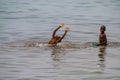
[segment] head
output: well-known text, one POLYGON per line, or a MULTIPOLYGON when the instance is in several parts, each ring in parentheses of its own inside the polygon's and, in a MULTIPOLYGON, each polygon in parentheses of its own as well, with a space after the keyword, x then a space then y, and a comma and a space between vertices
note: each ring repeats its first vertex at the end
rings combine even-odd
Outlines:
POLYGON ((61 37, 57 35, 56 36, 55 35, 56 39, 60 39, 61 37))
POLYGON ((57 35, 56 34, 55 39, 57 42, 61 42, 60 39, 61 37, 57 35))
POLYGON ((100 32, 103 33, 104 33, 105 30, 106 32, 106 28, 103 24, 100 28, 100 32))

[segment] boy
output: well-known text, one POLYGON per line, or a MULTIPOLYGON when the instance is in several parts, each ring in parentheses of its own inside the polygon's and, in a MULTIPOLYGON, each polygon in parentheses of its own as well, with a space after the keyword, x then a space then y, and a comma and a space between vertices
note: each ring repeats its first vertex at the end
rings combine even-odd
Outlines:
POLYGON ((62 26, 63 28, 64 23, 62 23, 58 26, 59 27, 55 29, 52 35, 52 37, 50 41, 47 43, 51 45, 51 44, 54 45, 58 45, 56 44, 62 41, 62 40, 65 36, 69 30, 69 29, 70 28, 66 27, 64 34, 61 36, 56 35, 56 33, 62 26))
POLYGON ((100 29, 100 33, 101 32, 99 36, 99 44, 97 45, 107 45, 107 38, 105 33, 106 29, 106 28, 103 24, 100 29))

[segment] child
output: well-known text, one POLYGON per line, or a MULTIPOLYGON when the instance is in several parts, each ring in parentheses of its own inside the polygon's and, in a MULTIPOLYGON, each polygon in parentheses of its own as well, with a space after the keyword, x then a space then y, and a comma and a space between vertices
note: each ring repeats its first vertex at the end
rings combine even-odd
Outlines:
POLYGON ((56 33, 58 30, 59 29, 62 27, 63 27, 64 23, 62 23, 58 26, 59 27, 55 29, 52 35, 52 37, 50 41, 49 40, 48 44, 52 44, 56 45, 58 43, 62 41, 62 40, 65 36, 69 30, 69 29, 70 28, 66 27, 64 34, 61 36, 56 35, 56 33))
POLYGON ((101 32, 99 36, 99 44, 97 45, 107 45, 107 38, 105 33, 106 29, 106 28, 103 24, 100 29, 100 33, 101 32))

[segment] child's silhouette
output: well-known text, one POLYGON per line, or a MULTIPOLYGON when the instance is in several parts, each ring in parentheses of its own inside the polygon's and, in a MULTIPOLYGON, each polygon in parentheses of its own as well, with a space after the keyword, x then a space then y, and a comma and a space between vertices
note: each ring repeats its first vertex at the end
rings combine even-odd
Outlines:
POLYGON ((106 28, 103 24, 100 28, 100 32, 101 32, 99 36, 99 44, 97 45, 107 45, 107 38, 105 33, 106 29, 106 28))

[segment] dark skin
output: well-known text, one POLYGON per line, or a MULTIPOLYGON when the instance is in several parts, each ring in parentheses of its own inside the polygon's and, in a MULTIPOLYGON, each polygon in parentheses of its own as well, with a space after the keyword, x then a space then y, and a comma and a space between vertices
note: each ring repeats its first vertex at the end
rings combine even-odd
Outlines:
POLYGON ((106 29, 107 28, 103 25, 102 27, 101 25, 99 38, 99 42, 98 46, 101 45, 107 45, 107 38, 105 33, 106 29))
POLYGON ((60 43, 65 36, 69 30, 69 28, 66 28, 64 34, 61 36, 56 35, 56 32, 62 27, 63 27, 64 24, 62 23, 57 27, 59 28, 56 28, 53 32, 51 40, 47 43, 50 44, 57 45, 55 44, 60 43))

